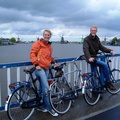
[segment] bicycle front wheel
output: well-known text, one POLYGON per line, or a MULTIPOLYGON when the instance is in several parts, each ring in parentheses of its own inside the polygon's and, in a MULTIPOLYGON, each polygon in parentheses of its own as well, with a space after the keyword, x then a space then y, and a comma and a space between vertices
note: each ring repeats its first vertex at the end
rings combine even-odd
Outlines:
POLYGON ((51 87, 50 94, 50 102, 52 106, 52 107, 57 113, 62 114, 66 113, 70 108, 71 104, 71 100, 67 99, 68 100, 63 99, 64 95, 67 91, 70 91, 70 89, 68 85, 66 85, 68 84, 63 81, 65 80, 57 80, 59 81, 55 81, 51 87))
POLYGON ((107 87, 108 92, 112 94, 117 94, 120 90, 120 70, 115 70, 113 71, 112 71, 110 75, 111 75, 110 78, 110 80, 113 85, 115 89, 111 89, 107 87))
MULTIPOLYGON (((85 93, 83 94, 84 100, 85 98, 86 103, 92 106, 96 104, 97 104, 98 100, 99 102, 100 97, 100 93, 95 93, 94 91, 93 82, 94 78, 92 77, 90 77, 87 81, 86 79, 85 89, 85 93)), ((99 81, 98 79, 97 81, 99 81)))
POLYGON ((33 98, 35 97, 35 92, 33 90, 26 86, 21 86, 21 87, 17 89, 14 91, 9 99, 8 103, 7 112, 8 116, 10 120, 25 120, 29 119, 32 114, 33 114, 34 110, 34 108, 28 108, 30 109, 26 108, 28 109, 22 109, 21 105, 22 105, 23 102, 33 98))

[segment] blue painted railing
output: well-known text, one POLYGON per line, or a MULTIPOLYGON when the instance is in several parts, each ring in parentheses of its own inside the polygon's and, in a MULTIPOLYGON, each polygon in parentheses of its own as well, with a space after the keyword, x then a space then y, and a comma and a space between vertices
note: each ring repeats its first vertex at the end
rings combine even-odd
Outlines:
MULTIPOLYGON (((14 82, 23 81, 28 79, 28 75, 25 74, 22 70, 22 69, 27 68, 32 66, 32 63, 30 62, 21 62, 17 63, 12 63, 4 64, 0 64, 0 110, 4 109, 5 99, 7 95, 8 95, 10 91, 8 86, 9 86, 10 83, 14 82)), ((79 67, 81 71, 81 74, 87 72, 91 71, 90 70, 90 66, 86 62, 82 60, 78 60, 77 62, 79 67)), ((120 67, 120 54, 115 54, 117 55, 111 56, 112 64, 111 62, 111 67, 114 68, 114 67, 119 69, 120 67)), ((59 59, 56 61, 60 62, 64 62, 71 61, 75 58, 67 58, 65 59, 59 59)), ((72 68, 70 64, 69 63, 66 70, 65 68, 65 72, 68 72, 72 70, 70 69, 74 69, 76 68, 72 68)), ((104 55, 99 57, 105 59, 104 55)))

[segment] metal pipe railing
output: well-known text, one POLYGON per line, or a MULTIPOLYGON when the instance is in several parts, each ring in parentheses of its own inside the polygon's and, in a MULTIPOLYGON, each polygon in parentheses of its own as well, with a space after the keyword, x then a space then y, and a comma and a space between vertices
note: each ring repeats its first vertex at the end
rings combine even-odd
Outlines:
MULTIPOLYGON (((9 93, 10 92, 9 87, 8 87, 10 83, 14 81, 14 82, 23 81, 28 79, 28 75, 27 75, 20 71, 22 70, 22 69, 27 67, 27 68, 31 66, 33 64, 30 62, 22 62, 18 63, 12 63, 4 64, 0 64, 0 70, 6 69, 5 70, 6 73, 2 72, 5 74, 1 74, 0 77, 1 78, 0 83, 0 109, 4 107, 5 100, 4 100, 5 98, 9 93), (14 68, 16 69, 14 71, 16 72, 12 72, 13 67, 14 68), (14 79, 16 80, 13 80, 14 79)), ((77 61, 79 65, 81 72, 82 73, 88 72, 90 69, 89 64, 88 64, 84 61, 81 60, 77 61)), ((111 67, 120 68, 120 54, 117 54, 111 58, 113 62, 112 61, 111 67)), ((56 61, 61 62, 65 62, 73 60, 75 58, 67 58, 65 59, 59 59, 56 61)), ((68 72, 72 70, 70 69, 75 69, 74 67, 72 68, 71 65, 68 65, 66 71, 64 72, 68 72)), ((70 74, 68 78, 70 79, 71 75, 70 77, 70 74)), ((99 56, 102 57, 104 56, 99 56)))

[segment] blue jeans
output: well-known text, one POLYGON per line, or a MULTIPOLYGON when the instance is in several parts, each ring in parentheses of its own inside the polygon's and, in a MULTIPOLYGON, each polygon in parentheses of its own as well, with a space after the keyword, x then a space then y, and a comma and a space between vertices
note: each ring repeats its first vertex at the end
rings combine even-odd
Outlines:
POLYGON ((91 66, 91 70, 92 72, 96 72, 96 70, 97 68, 95 67, 99 66, 102 77, 103 76, 101 80, 101 84, 104 86, 105 85, 105 81, 109 81, 110 79, 110 74, 109 69, 107 65, 104 61, 98 60, 95 62, 89 62, 91 66))
POLYGON ((35 71, 36 78, 37 77, 41 78, 39 79, 40 81, 40 89, 42 93, 39 93, 40 97, 43 97, 43 100, 44 104, 40 107, 42 107, 46 109, 51 110, 52 109, 49 99, 49 89, 48 78, 47 77, 49 73, 49 70, 47 70, 43 68, 42 67, 40 71, 36 70, 35 71))

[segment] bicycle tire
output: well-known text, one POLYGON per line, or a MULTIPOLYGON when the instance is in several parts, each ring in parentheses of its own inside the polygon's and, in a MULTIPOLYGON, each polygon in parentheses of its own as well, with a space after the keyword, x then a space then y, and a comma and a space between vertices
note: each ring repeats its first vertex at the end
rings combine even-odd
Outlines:
POLYGON ((116 93, 120 92, 120 70, 113 70, 110 75, 111 75, 110 78, 110 80, 113 85, 115 89, 113 90, 107 87, 107 91, 112 94, 118 94, 116 93))
POLYGON ((26 120, 30 118, 33 113, 35 109, 33 108, 26 109, 22 109, 21 104, 22 106, 22 102, 33 98, 35 97, 35 93, 34 90, 29 88, 30 87, 24 86, 22 86, 20 87, 14 91, 9 99, 8 104, 7 110, 7 114, 10 120, 26 120))
MULTIPOLYGON (((93 90, 94 88, 92 84, 93 77, 90 77, 88 80, 86 80, 86 84, 85 84, 85 93, 83 94, 83 96, 85 100, 88 105, 94 106, 93 105, 97 104, 100 98, 100 97, 101 96, 100 93, 94 93, 93 90)), ((99 79, 97 81, 99 81, 99 79)), ((96 79, 95 79, 96 80, 96 79)))
POLYGON ((63 79, 62 80, 58 80, 53 83, 51 87, 50 94, 50 102, 52 107, 57 113, 62 114, 66 113, 70 108, 71 106, 71 100, 67 99, 69 100, 60 99, 63 98, 65 92, 69 91, 70 89, 68 85, 67 86, 67 82, 66 84, 63 79))

